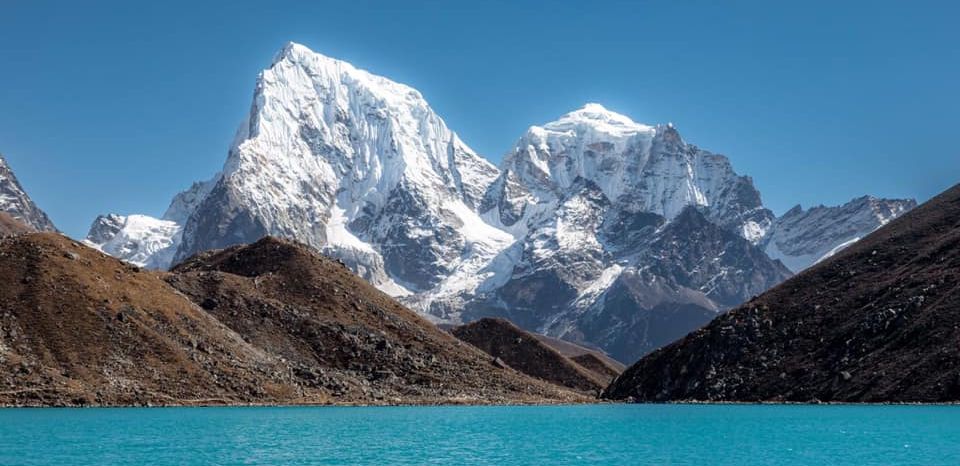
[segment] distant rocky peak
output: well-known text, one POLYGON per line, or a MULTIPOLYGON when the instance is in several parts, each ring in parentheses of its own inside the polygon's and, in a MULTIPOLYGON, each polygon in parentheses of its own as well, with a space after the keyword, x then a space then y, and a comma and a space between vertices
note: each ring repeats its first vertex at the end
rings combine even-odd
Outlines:
POLYGON ((38 207, 23 189, 13 171, 1 154, 0 157, 0 211, 5 213, 15 220, 34 230, 41 231, 56 231, 55 227, 45 212, 38 207))
POLYGON ((918 203, 913 199, 890 199, 878 198, 874 196, 869 195, 853 200, 853 203, 867 206, 875 214, 877 219, 883 224, 885 224, 910 210, 917 207, 918 203))
POLYGON ((172 221, 158 219, 143 215, 132 215, 126 216, 114 214, 97 216, 83 242, 87 245, 126 262, 151 269, 165 269, 169 267, 180 239, 180 225, 172 221))
POLYGON ((100 215, 95 219, 90 228, 86 238, 90 243, 101 244, 111 240, 125 227, 126 218, 117 214, 106 214, 100 215))
POLYGON ((911 199, 883 199, 872 196, 861 196, 839 206, 825 206, 821 205, 804 210, 799 204, 775 221, 770 230, 763 240, 765 250, 772 258, 779 259, 792 270, 798 272, 828 258, 866 236, 875 230, 916 207, 916 201, 911 199))

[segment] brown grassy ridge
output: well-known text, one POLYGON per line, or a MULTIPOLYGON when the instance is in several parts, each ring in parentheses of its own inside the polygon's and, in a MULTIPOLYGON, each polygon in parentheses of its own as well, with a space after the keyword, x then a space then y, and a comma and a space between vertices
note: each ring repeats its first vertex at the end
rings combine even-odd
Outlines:
POLYGON ((589 398, 493 365, 488 356, 431 325, 334 262, 301 245, 269 238, 255 244, 197 256, 169 273, 148 272, 122 263, 56 233, 18 235, 0 240, 0 405, 83 405, 358 404, 425 404, 550 403, 585 402, 589 398))

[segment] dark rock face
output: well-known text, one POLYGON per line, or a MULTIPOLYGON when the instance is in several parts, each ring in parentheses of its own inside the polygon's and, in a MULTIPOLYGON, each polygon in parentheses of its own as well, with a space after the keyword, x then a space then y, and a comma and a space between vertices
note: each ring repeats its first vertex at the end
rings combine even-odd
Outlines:
MULTIPOLYGON (((655 232, 649 226, 640 229, 649 233, 645 244, 632 250, 642 266, 629 269, 620 275, 584 320, 583 331, 588 341, 594 341, 623 361, 635 361, 642 356, 673 341, 706 324, 720 313, 737 305, 790 277, 791 273, 780 262, 771 260, 758 248, 742 237, 709 221, 697 208, 688 207, 670 223, 656 222, 647 215, 638 217, 649 225, 664 226, 655 232)), ((629 240, 629 233, 623 236, 629 240)))
POLYGON ((451 272, 448 265, 464 251, 465 240, 458 230, 462 225, 451 223, 447 219, 431 214, 427 207, 428 203, 415 187, 402 183, 395 189, 374 223, 380 226, 360 233, 380 246, 380 251, 388 274, 411 289, 417 291, 430 289, 451 272), (429 235, 418 234, 422 231, 428 231, 429 235))
POLYGON ((40 209, 25 192, 11 169, 4 158, 0 154, 0 211, 6 214, 13 219, 35 231, 57 231, 47 214, 40 209))
POLYGON ((672 342, 709 322, 718 315, 719 310, 714 303, 700 293, 690 289, 676 288, 663 282, 660 278, 627 272, 618 279, 604 296, 601 305, 597 306, 595 312, 585 317, 579 329, 584 340, 595 342, 619 360, 624 361, 636 360, 648 353, 672 342))
POLYGON ((220 180, 189 217, 184 227, 183 239, 173 262, 177 263, 199 252, 214 249, 220 249, 236 245, 252 243, 272 233, 259 215, 250 209, 249 205, 233 187, 231 180, 225 178, 220 180))
POLYGON ((105 243, 115 237, 120 232, 123 227, 123 218, 115 214, 99 215, 92 224, 87 236, 88 240, 94 243, 99 244, 105 243))
POLYGON ((498 291, 499 298, 505 305, 500 311, 506 317, 517 322, 525 328, 537 328, 541 326, 546 315, 562 312, 571 301, 577 297, 577 289, 564 280, 564 272, 555 269, 536 270, 520 279, 511 281, 498 291))
POLYGON ((710 222, 695 207, 688 207, 656 237, 646 252, 651 273, 676 280, 676 285, 702 291, 713 301, 727 308, 740 304, 752 295, 761 292, 791 276, 791 272, 778 262, 770 260, 761 250, 739 236, 710 222))
POLYGON ((479 211, 484 212, 496 209, 502 224, 509 227, 514 225, 523 218, 526 207, 526 204, 510 201, 528 194, 517 178, 515 171, 507 169, 503 172, 491 186, 479 206, 479 211))
POLYGON ((960 400, 960 360, 957 343, 960 337, 960 184, 896 220, 833 257, 716 320, 682 340, 645 357, 616 380, 605 392, 606 398, 645 401, 705 400, 712 401, 759 401, 940 402, 960 400))

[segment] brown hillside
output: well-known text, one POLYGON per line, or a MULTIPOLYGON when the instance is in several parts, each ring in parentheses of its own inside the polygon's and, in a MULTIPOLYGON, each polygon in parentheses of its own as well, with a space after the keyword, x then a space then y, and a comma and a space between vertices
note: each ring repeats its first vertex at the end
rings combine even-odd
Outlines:
POLYGON ((446 335, 329 261, 299 246, 272 240, 192 259, 177 272, 163 275, 139 270, 56 234, 28 234, 0 240, 0 405, 96 405, 279 403, 477 403, 582 401, 581 396, 492 365, 488 356, 446 335))
POLYGON ((594 374, 598 379, 603 381, 608 384, 614 380, 618 376, 622 373, 623 369, 613 365, 592 352, 588 352, 578 356, 570 357, 572 361, 594 374))
POLYGON ((307 397, 311 400, 324 401, 320 394, 298 393, 282 363, 252 346, 173 290, 156 275, 140 271, 54 233, 15 236, 0 241, 0 404, 54 405, 236 402, 307 397))
POLYGON ((812 268, 671 345, 640 360, 612 384, 605 393, 608 398, 647 401, 703 400, 736 401, 954 402, 960 400, 960 184, 896 220, 827 261, 812 268))
POLYGON ((453 329, 452 333, 458 338, 475 346, 510 367, 536 378, 565 387, 587 392, 596 392, 602 389, 607 381, 580 366, 545 344, 533 335, 521 329, 504 319, 494 318, 485 318, 453 329))
POLYGON ((548 400, 580 401, 576 395, 533 380, 514 371, 497 368, 486 355, 450 336, 353 274, 344 265, 316 253, 304 246, 272 238, 266 238, 254 244, 199 255, 176 267, 167 281, 254 345, 288 360, 296 374, 339 397, 374 402, 432 403, 533 402, 548 400))

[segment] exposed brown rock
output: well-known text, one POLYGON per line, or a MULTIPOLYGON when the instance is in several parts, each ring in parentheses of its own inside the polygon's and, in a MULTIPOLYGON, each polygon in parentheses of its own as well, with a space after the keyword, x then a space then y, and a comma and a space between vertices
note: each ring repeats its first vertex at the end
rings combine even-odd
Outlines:
POLYGON ((141 271, 59 235, 46 233, 11 237, 0 240, 0 405, 133 405, 269 403, 516 403, 585 401, 584 397, 507 369, 494 368, 486 354, 449 336, 382 294, 337 264, 296 244, 267 239, 254 245, 201 255, 168 274, 141 271))
POLYGON ((591 393, 600 391, 608 380, 580 366, 557 351, 542 342, 534 335, 521 329, 504 319, 494 318, 484 318, 466 325, 454 328, 452 332, 456 337, 482 350, 492 357, 495 364, 503 364, 536 378, 561 386, 591 393))
POLYGON ((686 400, 733 401, 960 402, 960 184, 882 228, 832 258, 808 270, 675 343, 640 360, 605 390, 607 398, 643 401, 675 401, 686 400))

